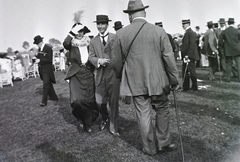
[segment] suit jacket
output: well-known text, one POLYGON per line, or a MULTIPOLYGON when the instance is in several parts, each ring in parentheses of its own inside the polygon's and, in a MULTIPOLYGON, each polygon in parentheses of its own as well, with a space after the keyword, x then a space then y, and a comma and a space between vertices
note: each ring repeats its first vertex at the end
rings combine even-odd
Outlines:
POLYGON ((54 74, 53 65, 53 51, 51 45, 47 44, 45 44, 41 52, 40 50, 36 57, 39 59, 40 59, 39 66, 39 70, 40 78, 43 79, 42 76, 43 78, 44 73, 48 74, 49 78, 50 76, 50 80, 52 83, 56 83, 54 74))
POLYGON ((198 50, 196 42, 196 33, 190 28, 188 29, 187 29, 183 37, 182 42, 181 50, 182 60, 186 55, 190 58, 195 60, 199 60, 200 58, 198 52, 198 50))
POLYGON ((220 36, 220 40, 219 40, 220 45, 224 47, 224 50, 225 56, 236 56, 240 55, 240 35, 239 31, 235 28, 231 26, 228 27, 228 28, 223 31, 222 32, 220 36))
POLYGON ((214 31, 210 29, 209 29, 205 32, 204 37, 204 45, 206 50, 206 54, 208 57, 212 57, 216 58, 217 55, 212 53, 215 52, 217 49, 217 38, 214 31))
POLYGON ((148 96, 156 95, 169 94, 169 84, 174 85, 178 84, 178 72, 177 68, 171 45, 167 35, 163 28, 159 28, 158 26, 148 23, 145 24, 141 30, 133 43, 128 54, 129 47, 133 39, 138 31, 142 25, 147 20, 141 19, 135 19, 131 24, 117 31, 116 35, 117 35, 116 41, 113 46, 112 59, 114 70, 118 77, 120 73, 122 68, 123 67, 122 73, 121 94, 124 95, 136 96, 141 95, 150 95, 148 96), (128 53, 125 64, 123 65, 123 57, 126 57, 127 53, 128 53))
MULTIPOLYGON (((71 62, 71 63, 68 69, 67 70, 65 79, 68 79, 74 75, 79 71, 81 67, 79 66, 82 64, 80 52, 78 47, 76 46, 72 46, 72 43, 71 42, 73 38, 72 37, 68 35, 65 39, 63 43, 64 48, 70 52, 66 53, 66 56, 69 62, 71 62)), ((88 66, 90 69, 92 65, 88 62, 87 61, 86 66, 88 66)))
POLYGON ((89 49, 89 60, 92 65, 94 65, 95 69, 94 73, 95 75, 95 83, 97 87, 101 82, 102 78, 104 74, 103 73, 103 69, 106 68, 112 68, 112 63, 106 65, 106 67, 100 66, 98 64, 98 59, 101 58, 111 58, 112 48, 113 44, 115 40, 115 34, 111 33, 108 34, 108 39, 105 46, 103 44, 100 39, 100 35, 95 36, 90 42, 89 49))

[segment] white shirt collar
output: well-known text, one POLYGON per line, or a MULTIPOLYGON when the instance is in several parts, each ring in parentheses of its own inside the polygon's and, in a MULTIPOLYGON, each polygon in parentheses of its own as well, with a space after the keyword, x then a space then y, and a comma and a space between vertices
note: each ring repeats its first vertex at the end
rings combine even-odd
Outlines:
POLYGON ((103 36, 108 37, 105 35, 109 33, 107 29, 104 33, 104 34, 99 33, 100 36, 103 36))
POLYGON ((42 51, 44 46, 45 46, 45 45, 44 41, 40 49, 40 51, 42 51))
POLYGON ((136 19, 140 19, 147 20, 143 17, 136 17, 131 21, 134 21, 136 19))
POLYGON ((185 30, 185 31, 189 29, 190 28, 192 27, 190 26, 188 26, 185 30))

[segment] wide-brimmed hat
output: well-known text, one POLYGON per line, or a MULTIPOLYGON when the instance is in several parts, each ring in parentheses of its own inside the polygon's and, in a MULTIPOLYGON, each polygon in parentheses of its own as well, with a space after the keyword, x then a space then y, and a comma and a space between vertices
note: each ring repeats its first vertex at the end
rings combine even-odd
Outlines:
POLYGON ((84 34, 92 32, 87 28, 89 27, 84 26, 84 28, 80 30, 79 31, 79 32, 83 32, 84 34))
POLYGON ((185 19, 187 20, 182 20, 182 24, 189 24, 190 23, 190 19, 185 19))
POLYGON ((208 23, 207 21, 207 26, 210 26, 215 24, 211 21, 209 21, 208 23))
POLYGON ((123 27, 124 25, 123 26, 121 21, 117 21, 115 22, 114 23, 113 29, 114 28, 115 29, 119 29, 123 27))
POLYGON ((93 22, 100 23, 109 23, 107 22, 112 21, 111 19, 110 21, 107 15, 96 15, 96 21, 93 22))
POLYGON ((228 22, 233 23, 235 22, 234 19, 235 18, 230 18, 229 17, 228 22))
POLYGON ((225 24, 226 23, 224 18, 220 18, 219 21, 220 24, 225 24))
POLYGON ((42 37, 39 35, 38 35, 34 37, 34 41, 33 44, 39 44, 41 41, 42 43, 42 41, 44 37, 42 37))
POLYGON ((139 11, 144 10, 144 9, 149 7, 149 5, 145 6, 143 4, 141 0, 129 0, 128 6, 127 10, 123 10, 124 13, 133 13, 139 11))
POLYGON ((155 22, 155 26, 156 25, 163 27, 163 23, 161 22, 155 22))

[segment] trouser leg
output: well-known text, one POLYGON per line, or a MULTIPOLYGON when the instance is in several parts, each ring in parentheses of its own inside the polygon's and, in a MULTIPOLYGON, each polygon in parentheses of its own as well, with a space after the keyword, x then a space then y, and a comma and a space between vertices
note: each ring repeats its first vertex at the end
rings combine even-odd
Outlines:
POLYGON ((154 109, 156 113, 156 136, 158 143, 158 148, 160 148, 170 144, 171 142, 171 136, 169 126, 169 104, 168 106, 169 101, 167 96, 166 95, 162 95, 160 96, 153 96, 152 99, 152 104, 153 104, 155 108, 154 109))
POLYGON ((49 93, 50 86, 52 83, 51 84, 50 79, 48 75, 49 74, 43 73, 42 79, 43 81, 43 92, 42 99, 42 103, 47 104, 47 101, 49 93))
POLYGON ((144 150, 149 154, 156 154, 156 148, 154 134, 153 126, 151 118, 151 109, 152 105, 151 104, 151 100, 149 96, 134 96, 133 99, 133 103, 135 107, 137 120, 139 129, 140 131, 141 138, 143 145, 144 150))
POLYGON ((230 56, 231 57, 226 56, 226 81, 228 81, 229 82, 231 78, 232 64, 232 57, 230 56))

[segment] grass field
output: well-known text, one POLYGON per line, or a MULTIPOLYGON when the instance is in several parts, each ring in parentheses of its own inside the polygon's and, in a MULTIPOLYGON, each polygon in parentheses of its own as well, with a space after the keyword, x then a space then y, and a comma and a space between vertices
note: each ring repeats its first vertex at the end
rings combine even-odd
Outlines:
MULTIPOLYGON (((152 162, 156 161, 165 162, 176 162, 182 160, 176 117, 172 93, 169 95, 170 101, 170 119, 171 131, 173 135, 173 140, 179 148, 175 151, 149 156, 141 152, 142 146, 139 132, 136 121, 134 108, 132 104, 128 105, 120 101, 120 114, 119 125, 125 129, 120 132, 121 136, 117 137, 112 136, 108 130, 99 131, 98 126, 101 121, 101 115, 93 125, 94 132, 90 134, 85 133, 78 125, 76 120, 71 113, 71 108, 69 104, 69 91, 67 83, 63 80, 64 76, 63 72, 55 72, 57 82, 54 86, 59 98, 59 102, 48 102, 47 107, 40 107, 39 104, 41 100, 42 84, 40 78, 31 78, 25 81, 15 81, 13 87, 7 86, 0 90, 0 161, 3 162, 106 162, 152 162)), ((207 81, 207 68, 197 68, 198 79, 204 80, 198 84, 204 88, 197 92, 193 91, 185 92, 177 91, 176 93, 179 112, 185 158, 186 162, 240 162, 240 156, 240 83, 236 82, 236 79, 229 83, 217 81, 207 81)), ((179 70, 182 68, 178 63, 179 70)), ((217 80, 219 76, 217 72, 217 80)))

